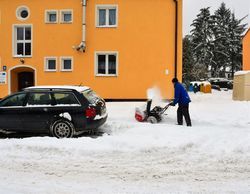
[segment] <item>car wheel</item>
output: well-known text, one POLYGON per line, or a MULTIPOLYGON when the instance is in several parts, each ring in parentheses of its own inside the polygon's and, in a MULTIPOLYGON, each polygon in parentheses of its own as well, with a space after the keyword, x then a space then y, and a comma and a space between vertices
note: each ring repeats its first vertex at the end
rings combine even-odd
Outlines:
POLYGON ((157 117, 151 116, 150 115, 147 119, 147 122, 149 122, 153 124, 157 123, 158 122, 156 118, 157 117))
POLYGON ((51 125, 50 129, 50 133, 51 131, 52 136, 59 138, 69 138, 73 137, 74 133, 74 127, 72 123, 66 120, 61 119, 56 121, 51 125))

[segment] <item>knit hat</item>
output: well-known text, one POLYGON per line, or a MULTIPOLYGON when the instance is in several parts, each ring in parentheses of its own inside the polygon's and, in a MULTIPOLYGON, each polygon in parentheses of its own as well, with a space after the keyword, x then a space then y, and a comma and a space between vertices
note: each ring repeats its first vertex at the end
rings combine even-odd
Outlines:
POLYGON ((177 78, 173 78, 172 81, 172 83, 174 83, 178 82, 178 79, 177 78))

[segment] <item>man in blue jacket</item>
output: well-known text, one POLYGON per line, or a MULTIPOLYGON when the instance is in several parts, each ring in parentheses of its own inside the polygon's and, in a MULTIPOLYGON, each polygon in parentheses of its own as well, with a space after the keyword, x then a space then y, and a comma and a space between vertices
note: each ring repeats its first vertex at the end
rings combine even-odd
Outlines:
POLYGON ((172 82, 174 85, 175 94, 174 95, 174 101, 170 104, 173 106, 174 106, 178 103, 177 115, 177 119, 178 125, 183 125, 183 116, 184 116, 187 126, 192 126, 191 123, 191 121, 189 113, 189 104, 191 101, 189 96, 186 90, 182 84, 180 83, 179 82, 177 78, 173 78, 172 81, 172 82))

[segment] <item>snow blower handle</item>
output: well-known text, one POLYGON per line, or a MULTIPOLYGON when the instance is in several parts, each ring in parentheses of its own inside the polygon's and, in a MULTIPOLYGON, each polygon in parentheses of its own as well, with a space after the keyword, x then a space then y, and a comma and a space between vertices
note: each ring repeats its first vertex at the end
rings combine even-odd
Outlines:
POLYGON ((167 106, 175 106, 174 101, 172 99, 167 106))
POLYGON ((161 114, 162 114, 170 107, 168 106, 172 106, 173 102, 174 101, 171 101, 162 109, 161 114))

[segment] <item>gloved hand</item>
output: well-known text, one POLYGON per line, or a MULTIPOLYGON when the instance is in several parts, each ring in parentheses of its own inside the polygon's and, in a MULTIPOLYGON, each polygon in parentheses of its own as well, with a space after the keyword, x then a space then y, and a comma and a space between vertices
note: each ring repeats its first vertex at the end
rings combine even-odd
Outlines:
POLYGON ((168 104, 171 106, 175 106, 174 102, 172 102, 168 104))

